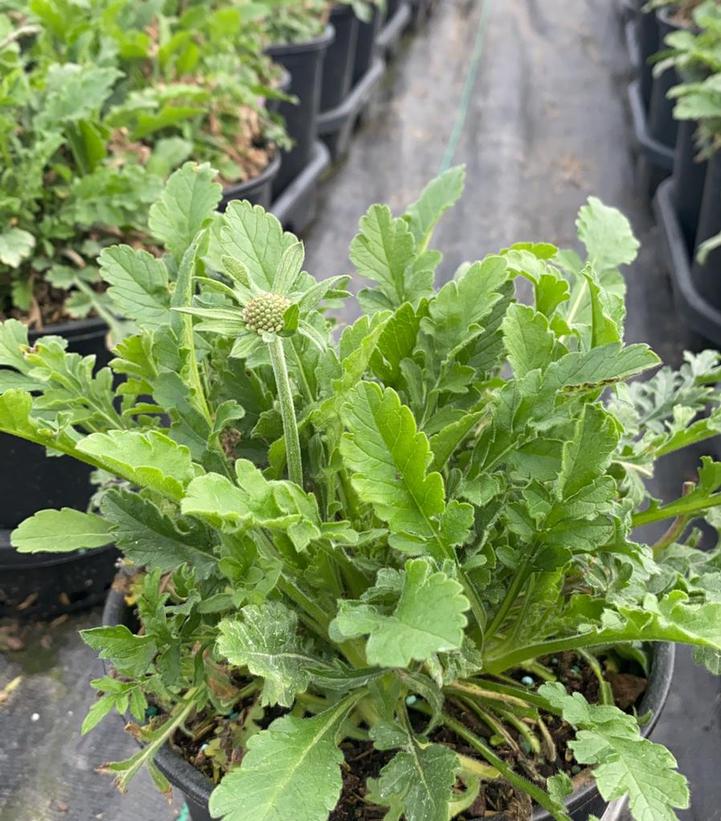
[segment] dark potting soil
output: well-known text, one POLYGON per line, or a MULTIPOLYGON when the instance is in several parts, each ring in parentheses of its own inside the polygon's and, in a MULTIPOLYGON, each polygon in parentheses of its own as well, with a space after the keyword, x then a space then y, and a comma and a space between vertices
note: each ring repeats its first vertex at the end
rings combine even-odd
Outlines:
MULTIPOLYGON (((240 701, 228 715, 219 717, 209 711, 188 722, 185 732, 176 732, 172 745, 189 763, 216 783, 228 769, 241 764, 247 732, 243 726, 250 722, 262 730, 287 711, 282 708, 263 709, 259 707, 257 693, 240 701)), ((505 725, 509 740, 498 743, 491 729, 460 701, 450 697, 445 703, 449 714, 491 745, 499 756, 525 777, 543 788, 548 777, 559 771, 567 772, 577 789, 590 780, 590 771, 578 767, 568 744, 574 737, 573 729, 559 718, 549 714, 541 714, 555 748, 556 761, 549 761, 549 745, 542 740, 545 755, 537 755, 529 751, 520 733, 510 725, 505 725)), ((328 821, 379 821, 385 816, 385 809, 366 802, 367 778, 376 778, 393 756, 393 751, 377 751, 369 741, 346 740, 340 745, 345 758, 342 766, 343 788, 338 804, 328 821)), ((506 781, 498 780, 484 784, 478 797, 469 810, 457 818, 464 821, 495 814, 507 821, 529 821, 534 808, 529 798, 513 789, 506 781)), ((580 692, 591 704, 599 701, 599 682, 590 666, 572 651, 539 661, 553 671, 569 692, 580 692)), ((646 680, 636 666, 624 660, 622 671, 616 657, 598 659, 618 707, 632 712, 646 689, 646 680)), ((448 729, 442 726, 431 734, 431 741, 445 744, 464 755, 482 761, 474 749, 448 729)), ((418 731, 422 730, 427 719, 424 715, 411 711, 411 720, 418 731)), ((248 682, 232 677, 228 683, 239 690, 248 682)), ((511 677, 520 683, 528 673, 516 670, 511 677)))

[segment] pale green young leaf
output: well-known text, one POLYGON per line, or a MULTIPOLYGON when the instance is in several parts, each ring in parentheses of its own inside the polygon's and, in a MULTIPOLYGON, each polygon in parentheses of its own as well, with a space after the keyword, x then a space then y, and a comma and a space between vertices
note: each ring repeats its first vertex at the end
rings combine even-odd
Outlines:
POLYGON ((188 448, 175 442, 162 432, 151 430, 147 432, 114 430, 107 433, 95 433, 81 440, 76 447, 78 451, 91 457, 108 472, 114 473, 141 487, 145 487, 171 499, 181 500, 184 489, 195 473, 188 448))
POLYGON ((605 205, 596 197, 589 197, 587 204, 580 209, 577 220, 578 236, 585 246, 588 254, 588 263, 598 273, 632 263, 635 259, 640 245, 633 233, 630 223, 624 215, 616 209, 605 205))
POLYGON ((162 242, 173 255, 180 257, 201 228, 205 226, 216 209, 222 195, 222 186, 214 180, 216 173, 207 163, 201 164, 187 161, 183 166, 173 173, 168 180, 159 199, 149 210, 148 224, 153 236, 162 242))
POLYGON ((580 693, 569 695, 561 683, 546 683, 539 688, 539 694, 549 701, 577 731, 576 739, 568 743, 579 764, 590 765, 600 793, 607 802, 628 796, 631 813, 636 821, 672 821, 676 820, 675 808, 683 809, 689 806, 689 792, 685 777, 676 770, 676 760, 667 748, 641 737, 636 719, 614 706, 590 705, 580 693))
POLYGON ((452 791, 460 766, 457 754, 443 744, 425 744, 413 739, 407 748, 397 753, 389 763, 384 766, 378 779, 371 782, 370 800, 377 804, 402 807, 403 817, 409 821, 448 821, 452 791))
POLYGON ((0 324, 0 367, 14 369, 21 374, 27 373, 29 369, 23 352, 28 346, 28 333, 27 326, 15 319, 8 319, 0 324))
POLYGON ((446 652, 460 649, 463 641, 463 631, 467 621, 465 612, 470 608, 461 584, 440 571, 433 571, 428 561, 423 558, 406 561, 401 597, 392 613, 386 615, 375 606, 340 600, 338 613, 331 627, 331 634, 350 639, 368 634, 366 653, 369 664, 382 667, 410 667, 412 660, 425 661, 438 652, 446 652))
POLYGON ((170 297, 168 272, 164 262, 143 250, 136 249, 126 245, 118 245, 103 249, 99 257, 101 277, 109 284, 108 294, 119 314, 133 320, 142 328, 152 329, 168 324, 170 317, 170 297))
POLYGON ((409 224, 418 248, 423 251, 427 247, 436 226, 446 211, 452 207, 461 197, 465 183, 465 167, 461 165, 450 168, 441 174, 426 185, 417 201, 408 207, 404 216, 409 224))
POLYGON ((272 292, 275 277, 285 253, 289 248, 298 242, 292 234, 285 232, 276 217, 259 206, 254 206, 246 200, 231 202, 221 221, 218 241, 222 254, 235 259, 243 265, 248 274, 250 281, 260 290, 272 292))
POLYGON ((265 730, 254 735, 248 740, 241 765, 227 774, 211 794, 210 811, 214 817, 221 817, 226 821, 285 821, 291 818, 295 821, 326 821, 341 793, 342 783, 340 766, 344 756, 335 742, 339 729, 351 703, 343 701, 309 719, 288 715, 277 719, 265 730))
POLYGON ((11 268, 18 268, 22 262, 30 257, 35 246, 35 237, 29 232, 19 228, 12 227, 0 232, 0 262, 5 265, 11 268))
POLYGON ((237 460, 236 465, 237 485, 226 477, 212 472, 198 477, 191 482, 181 503, 181 509, 184 514, 191 515, 229 532, 237 530, 244 531, 254 527, 262 527, 286 532, 298 550, 305 550, 310 542, 321 535, 317 503, 314 496, 306 493, 294 483, 286 481, 267 481, 260 471, 248 460, 237 460))
POLYGON ((303 266, 304 256, 304 247, 302 242, 298 241, 287 248, 284 252, 274 278, 273 283, 273 292, 279 294, 287 294, 294 290, 294 286, 303 266))
POLYGON ((623 302, 619 302, 614 306, 607 298, 604 290, 599 283, 592 270, 587 268, 582 272, 589 288, 591 312, 591 326, 590 347, 597 347, 620 342, 622 338, 622 332, 625 309, 623 302))
POLYGON ((112 528, 102 517, 66 507, 58 510, 41 510, 21 523, 11 534, 11 543, 20 553, 51 552, 67 552, 83 548, 98 548, 113 542, 112 528))
POLYGON ((252 675, 261 677, 264 681, 261 697, 263 705, 291 707, 297 694, 305 692, 311 678, 309 671, 318 661, 303 650, 298 633, 298 618, 296 612, 279 602, 269 601, 259 606, 249 605, 242 608, 237 617, 228 618, 221 621, 218 627, 219 635, 217 642, 217 652, 236 667, 247 668, 252 675))

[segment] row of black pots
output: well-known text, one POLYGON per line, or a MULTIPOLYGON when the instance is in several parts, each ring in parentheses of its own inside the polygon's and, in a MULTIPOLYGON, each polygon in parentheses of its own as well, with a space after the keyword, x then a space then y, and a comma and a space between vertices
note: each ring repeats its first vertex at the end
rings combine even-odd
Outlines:
POLYGON ((717 248, 700 257, 699 251, 703 243, 721 233, 721 156, 717 153, 704 163, 698 159, 694 142, 695 122, 681 123, 673 175, 659 185, 654 198, 654 209, 667 253, 676 303, 680 313, 693 333, 721 349, 721 248, 717 248))
MULTIPOLYGON (((281 101, 276 108, 284 117, 294 146, 287 152, 277 153, 262 173, 250 180, 224 189, 221 210, 233 199, 245 199, 271 209, 286 227, 300 233, 315 215, 317 182, 330 164, 329 150, 318 140, 320 128, 335 157, 347 148, 353 126, 383 72, 381 34, 392 26, 394 38, 411 17, 409 0, 395 0, 388 4, 388 17, 377 11, 369 23, 358 21, 347 4, 334 9, 330 25, 322 35, 308 42, 271 47, 270 54, 287 72, 283 89, 298 102, 281 101)), ((0 473, 0 616, 22 615, 42 618, 101 602, 109 585, 115 559, 114 551, 96 551, 83 555, 37 554, 19 557, 9 545, 11 530, 42 507, 86 509, 92 491, 89 468, 69 458, 47 456, 43 448, 0 433, 0 456, 5 467, 0 473), (37 578, 33 579, 33 567, 37 567, 37 578)), ((105 324, 97 318, 48 327, 42 332, 67 338, 69 350, 85 355, 94 354, 100 367, 109 361, 105 324)), ((427 15, 430 0, 410 0, 415 5, 427 15)), ((30 333, 31 344, 40 334, 30 333)))
MULTIPOLYGON (((158 767, 185 799, 192 821, 211 821, 208 804, 213 785, 210 779, 196 769, 167 743, 158 753, 155 760, 158 767)), ((670 687, 674 667, 675 649, 672 644, 658 644, 651 648, 652 657, 648 685, 638 708, 638 715, 651 716, 642 729, 644 737, 648 737, 654 728, 666 701, 670 687)), ((567 801, 568 812, 573 821, 587 821, 590 815, 602 816, 607 806, 595 786, 595 782, 585 784, 574 792, 567 801)), ((138 625, 132 610, 126 603, 122 592, 114 589, 109 593, 103 614, 103 626, 124 625, 135 631, 138 625)), ((533 814, 533 821, 551 821, 551 817, 545 810, 539 809, 533 814)), ((503 821, 498 816, 483 821, 503 821)))
POLYGON ((672 172, 679 124, 673 115, 674 103, 668 96, 668 91, 680 82, 677 71, 672 66, 656 76, 653 69, 653 56, 662 49, 666 36, 680 27, 667 7, 653 12, 639 11, 631 16, 626 25, 627 40, 632 60, 638 73, 638 78, 629 85, 629 102, 631 109, 636 139, 647 167, 648 187, 652 193, 660 181, 672 172))
POLYGON ((701 259, 698 252, 703 243, 721 232, 721 159, 717 154, 708 161, 701 156, 695 138, 698 123, 691 121, 677 122, 673 116, 673 103, 668 98, 668 90, 680 81, 673 68, 654 78, 648 59, 661 48, 666 35, 677 28, 666 9, 653 14, 631 9, 627 29, 632 58, 639 73, 638 79, 631 85, 629 94, 636 135, 647 163, 653 169, 647 179, 654 197, 654 209, 667 253, 676 303, 680 313, 692 331, 705 340, 721 348, 721 249, 712 250, 701 259))

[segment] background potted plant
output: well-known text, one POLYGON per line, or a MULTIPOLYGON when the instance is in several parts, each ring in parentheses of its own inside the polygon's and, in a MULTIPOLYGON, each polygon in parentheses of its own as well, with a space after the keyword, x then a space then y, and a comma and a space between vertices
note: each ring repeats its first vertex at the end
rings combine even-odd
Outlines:
POLYGON ((698 659, 716 668, 721 648, 717 553, 699 553, 691 520, 721 504, 721 467, 708 458, 677 500, 664 504, 651 498, 644 483, 658 457, 718 434, 719 355, 689 356, 683 369, 630 385, 627 379, 659 364, 647 345, 623 343, 624 289, 618 266, 633 261, 638 245, 625 218, 592 198, 579 212, 578 227, 587 260, 544 243, 522 243, 461 268, 440 290, 433 286, 440 253, 429 248, 434 226, 463 190, 463 169, 452 169, 430 184, 401 218, 380 204, 370 207, 351 246, 351 260, 373 286, 357 294, 364 314, 337 337, 326 313, 346 297, 344 276, 318 282, 303 270, 303 246, 264 210, 241 201, 214 215, 221 191, 208 167, 187 165, 172 177, 149 217, 155 239, 169 250, 162 260, 128 246, 109 247, 100 258, 111 301, 140 329, 117 346, 111 369, 128 380, 116 389, 109 371, 85 370, 85 391, 58 395, 53 387, 71 361, 53 340, 16 348, 16 385, 0 394, 0 430, 77 457, 112 476, 97 498, 98 511, 42 510, 15 530, 12 541, 21 552, 119 544, 130 569, 118 622, 83 633, 116 672, 92 683, 101 695, 83 724, 88 731, 111 711, 129 712, 142 749, 128 760, 105 765, 123 787, 144 764, 164 791, 170 775, 191 797, 210 793, 209 814, 237 821, 273 816, 323 821, 339 801, 346 810, 358 799, 415 818, 471 817, 514 804, 530 815, 533 802, 556 819, 568 818, 567 802, 589 767, 604 801, 628 793, 635 818, 665 818, 688 803, 688 791, 669 751, 641 737, 636 717, 615 707, 614 675, 623 670, 644 689, 648 642, 682 641, 698 647, 698 659), (650 545, 631 538, 634 528, 666 520, 671 526, 650 545), (37 372, 37 361, 47 362, 46 381, 32 393, 20 385, 37 372), (515 301, 514 282, 532 291, 532 305, 515 301), (585 699, 576 677, 594 684, 596 704, 585 699))
MULTIPOLYGON (((279 120, 266 110, 264 100, 275 96, 280 69, 264 55, 258 35, 244 26, 240 11, 229 6, 215 10, 165 5, 164 12, 131 3, 101 2, 88 9, 51 1, 1 15, 3 80, 0 146, 3 154, 0 249, 0 312, 29 323, 31 343, 43 329, 66 338, 72 350, 108 362, 106 339, 109 326, 117 340, 123 335, 97 276, 96 257, 103 246, 123 238, 130 243, 147 243, 147 210, 160 191, 163 179, 189 156, 209 157, 220 170, 228 198, 239 195, 270 205, 271 183, 281 161, 276 146, 288 144, 279 120)), ((66 605, 89 604, 107 590, 96 572, 83 579, 81 569, 70 565, 69 557, 18 557, 8 550, 7 530, 47 503, 84 508, 91 494, 88 466, 69 459, 46 458, 41 448, 2 437, 3 460, 18 466, 16 471, 4 471, 0 484, 0 565, 2 572, 0 608, 26 607, 26 614, 51 614, 66 605)), ((109 554, 103 566, 107 582, 113 559, 109 554)))

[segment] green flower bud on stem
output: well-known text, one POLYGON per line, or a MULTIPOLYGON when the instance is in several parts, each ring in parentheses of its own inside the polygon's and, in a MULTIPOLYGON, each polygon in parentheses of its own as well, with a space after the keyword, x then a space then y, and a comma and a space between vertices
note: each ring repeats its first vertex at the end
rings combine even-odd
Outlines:
POLYGON ((280 333, 283 329, 285 312, 291 305, 290 301, 282 295, 271 293, 263 293, 248 302, 243 311, 243 318, 248 327, 260 334, 265 333, 280 333))

